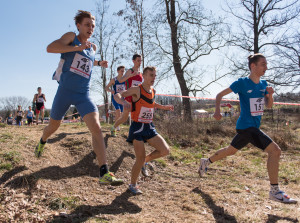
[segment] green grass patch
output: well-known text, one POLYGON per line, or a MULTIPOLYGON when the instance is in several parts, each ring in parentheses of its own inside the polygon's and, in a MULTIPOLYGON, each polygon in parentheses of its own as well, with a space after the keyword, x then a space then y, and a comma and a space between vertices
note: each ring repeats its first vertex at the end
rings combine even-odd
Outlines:
POLYGON ((0 136, 0 142, 7 142, 5 141, 9 140, 13 139, 13 135, 10 133, 2 133, 0 136))
POLYGON ((6 124, 4 123, 0 123, 0 128, 5 128, 6 126, 6 124))
POLYGON ((1 155, 2 159, 5 159, 3 160, 8 161, 14 164, 17 164, 20 160, 20 156, 21 156, 19 152, 15 151, 8 151, 10 152, 6 152, 2 154, 1 155))
POLYGON ((165 160, 161 159, 158 159, 154 160, 155 163, 162 167, 166 167, 167 165, 165 160))
POLYGON ((12 169, 13 167, 13 165, 11 163, 5 162, 4 163, 0 162, 0 170, 8 170, 8 171, 12 169))
POLYGON ((72 210, 78 206, 80 200, 79 197, 71 196, 69 197, 56 198, 52 200, 48 203, 49 208, 53 210, 66 209, 72 210))

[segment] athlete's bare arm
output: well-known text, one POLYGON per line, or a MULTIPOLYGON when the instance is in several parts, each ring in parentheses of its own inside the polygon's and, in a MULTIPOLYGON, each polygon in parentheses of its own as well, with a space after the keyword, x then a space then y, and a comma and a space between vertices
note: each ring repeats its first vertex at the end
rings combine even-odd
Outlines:
POLYGON ((114 90, 111 90, 110 87, 115 84, 115 80, 113 79, 112 78, 108 84, 107 86, 106 84, 105 90, 112 93, 113 94, 114 94, 114 90))
POLYGON ((125 75, 123 75, 119 81, 119 83, 122 83, 129 79, 129 78, 134 76, 138 73, 134 72, 133 73, 131 69, 130 69, 126 71, 125 75))
POLYGON ((137 101, 140 97, 140 88, 138 87, 132 87, 127 90, 120 93, 118 93, 114 95, 114 99, 115 99, 117 103, 122 104, 124 107, 124 109, 129 109, 131 108, 131 104, 124 99, 126 97, 132 96, 133 101, 137 101))
POLYGON ((174 111, 174 106, 172 105, 162 105, 155 102, 155 103, 154 107, 159 109, 171 111, 174 111))
POLYGON ((61 38, 54 41, 47 46, 47 52, 50 53, 64 53, 76 51, 81 51, 85 49, 90 48, 92 45, 92 43, 88 41, 83 43, 79 46, 72 46, 70 45, 73 41, 75 37, 76 34, 72 32, 67 32, 69 33, 65 33, 61 38))
POLYGON ((220 106, 222 98, 226 95, 231 93, 233 91, 229 88, 226 88, 226 89, 217 94, 216 99, 216 105, 215 112, 213 116, 216 120, 220 120, 222 117, 221 113, 219 112, 221 111, 220 106))
POLYGON ((267 108, 272 108, 274 100, 273 98, 274 90, 272 87, 268 86, 266 89, 266 91, 269 93, 265 95, 265 104, 267 108))

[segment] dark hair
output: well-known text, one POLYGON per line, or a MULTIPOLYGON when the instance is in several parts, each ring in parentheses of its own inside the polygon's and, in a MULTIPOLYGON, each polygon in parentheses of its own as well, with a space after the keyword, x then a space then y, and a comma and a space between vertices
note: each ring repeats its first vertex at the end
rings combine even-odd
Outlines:
POLYGON ((134 60, 138 57, 142 57, 141 56, 140 54, 134 54, 132 58, 132 60, 134 60))
POLYGON ((122 65, 117 67, 117 71, 118 71, 123 68, 124 68, 126 67, 122 65))
POLYGON ((156 67, 152 66, 148 66, 144 68, 143 71, 143 75, 148 71, 156 71, 156 67))
POLYGON ((41 89, 41 87, 38 87, 37 90, 41 89))
POLYGON ((82 10, 78 10, 78 11, 75 16, 74 18, 75 22, 75 25, 77 25, 77 23, 81 23, 84 18, 89 18, 93 20, 95 20, 95 18, 90 12, 82 10))
POLYGON ((253 63, 257 64, 257 62, 258 62, 260 58, 265 58, 265 57, 264 55, 260 53, 255 53, 257 54, 249 55, 248 58, 248 66, 251 71, 251 64, 253 63))

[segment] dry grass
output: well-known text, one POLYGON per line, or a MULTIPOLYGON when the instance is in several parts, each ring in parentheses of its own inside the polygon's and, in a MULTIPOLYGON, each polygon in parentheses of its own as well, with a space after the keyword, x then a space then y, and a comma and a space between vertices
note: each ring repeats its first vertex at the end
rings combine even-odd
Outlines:
MULTIPOLYGON (((85 125, 75 124, 62 125, 58 132, 49 139, 44 156, 40 159, 36 159, 33 155, 33 150, 40 136, 43 126, 25 127, 8 127, 0 128, 0 134, 1 160, 5 160, 13 166, 10 170, 1 169, 0 188, 0 222, 184 222, 299 222, 300 216, 300 205, 285 205, 267 200, 269 187, 266 166, 266 154, 251 146, 245 148, 235 156, 212 164, 205 178, 199 179, 197 172, 199 158, 211 155, 219 148, 229 144, 235 133, 233 124, 235 120, 226 119, 220 122, 211 121, 207 122, 201 121, 192 125, 175 122, 164 121, 161 125, 157 125, 158 132, 162 134, 172 147, 170 156, 154 162, 156 173, 150 178, 140 178, 140 186, 144 193, 140 196, 133 196, 126 190, 130 177, 130 171, 134 161, 133 146, 125 142, 128 128, 124 127, 118 137, 114 138, 110 137, 109 127, 104 125, 103 130, 105 141, 108 146, 107 153, 109 165, 116 175, 125 179, 126 184, 120 187, 102 186, 98 184, 98 168, 94 155, 91 151, 90 135, 85 125)), ((299 127, 296 123, 286 129, 283 125, 277 133, 268 125, 263 126, 264 130, 272 137, 276 136, 287 142, 287 148, 283 153, 281 161, 280 176, 281 187, 294 197, 300 199, 300 178, 299 127)), ((147 152, 152 149, 147 145, 147 152)))

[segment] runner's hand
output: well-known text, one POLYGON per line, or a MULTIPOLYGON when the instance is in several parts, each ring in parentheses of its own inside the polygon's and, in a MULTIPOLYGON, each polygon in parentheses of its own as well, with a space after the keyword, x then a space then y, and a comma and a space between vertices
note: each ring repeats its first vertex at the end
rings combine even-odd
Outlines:
POLYGON ((271 86, 268 86, 267 85, 266 90, 270 95, 274 94, 274 90, 271 86))
POLYGON ((108 61, 104 60, 100 62, 100 66, 106 68, 108 67, 108 61))
POLYGON ((165 110, 174 111, 174 106, 172 105, 166 105, 165 108, 165 110))
POLYGON ((87 41, 83 43, 79 46, 78 47, 79 50, 81 51, 85 49, 91 48, 92 44, 91 42, 87 41))
POLYGON ((222 117, 221 113, 219 112, 215 112, 213 116, 216 120, 220 120, 222 117))

